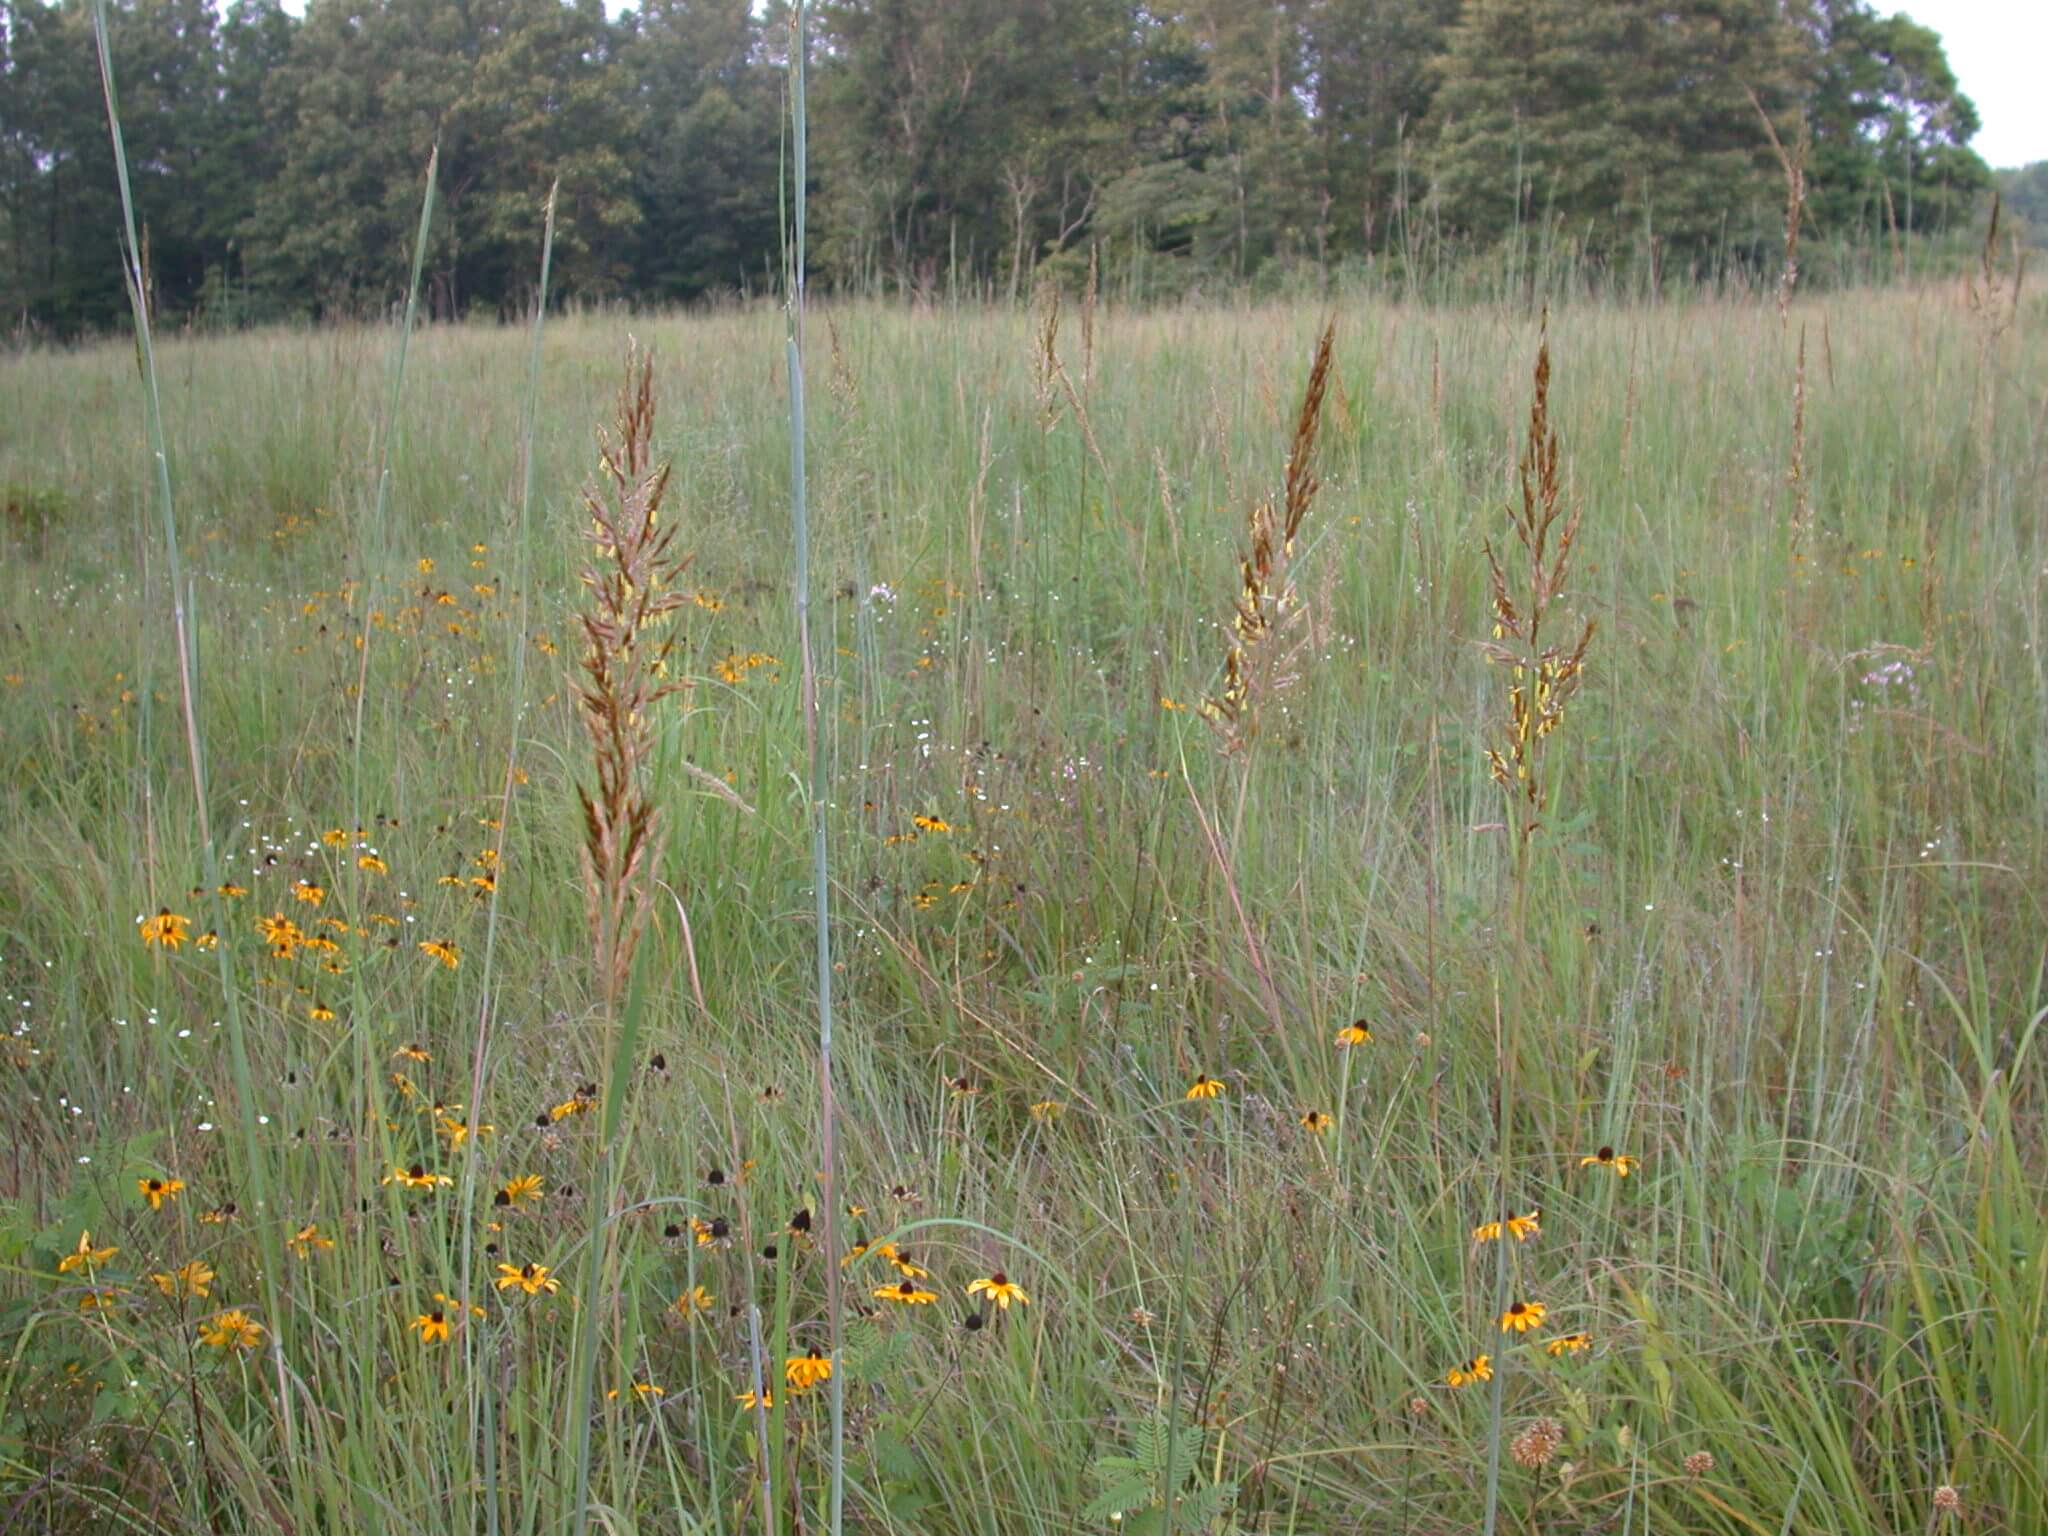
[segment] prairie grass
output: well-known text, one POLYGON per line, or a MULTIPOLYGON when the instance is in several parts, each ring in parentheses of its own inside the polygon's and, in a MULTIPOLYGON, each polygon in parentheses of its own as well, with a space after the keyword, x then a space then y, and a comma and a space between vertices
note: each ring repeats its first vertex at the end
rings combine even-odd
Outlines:
POLYGON ((0 487, 25 516, 0 532, 0 989, 10 1020, 0 1192, 0 1529, 553 1532, 580 1515, 618 1531, 818 1530, 829 1489, 824 1379, 844 1388, 848 1529, 948 1533, 1473 1531, 1491 1442, 1503 1531, 2036 1533, 2048 1527, 2048 1227, 2040 1027, 2048 995, 2047 305, 2029 288, 1994 332, 1954 288, 1741 303, 1554 308, 1547 404, 1580 518, 1562 610, 1597 625, 1521 879, 1486 757, 1502 713, 1487 546, 1516 505, 1538 325, 1531 313, 1340 301, 1307 518, 1287 573, 1309 616, 1248 770, 1199 718, 1228 647, 1248 511, 1284 473, 1324 306, 1089 311, 1090 357, 1022 312, 832 308, 833 387, 811 397, 810 538, 834 946, 841 1249, 826 1251, 818 1202, 811 795, 790 574, 784 320, 765 308, 630 322, 654 356, 664 520, 690 561, 644 761, 667 830, 629 997, 638 1045, 609 1078, 579 857, 586 751, 575 698, 582 504, 629 322, 598 314, 549 318, 523 526, 525 331, 430 327, 414 336, 386 483, 379 426, 396 328, 155 339, 221 881, 248 894, 195 900, 204 881, 152 469, 126 343, 0 362, 0 487), (205 910, 234 971, 270 1194, 254 1203, 205 910), (1502 1254, 1544 1326, 1503 1336, 1495 1283, 1502 1254), (1197 809, 1243 799, 1224 867, 1204 844, 1197 809), (1796 509, 1785 396, 1804 334, 1796 509), (826 1272, 846 1278, 846 1338, 828 1349, 826 1272), (594 1424, 575 1410, 584 1326, 595 1350, 594 1424), (1541 1232, 1476 1242, 1473 1228, 1536 1208, 1541 1232), (192 918, 176 950, 139 937, 161 909, 192 918), (1029 1298, 1002 1309, 965 1287, 1000 1274, 1029 1298), (1483 1389, 1446 1379, 1486 1353, 1483 1389))

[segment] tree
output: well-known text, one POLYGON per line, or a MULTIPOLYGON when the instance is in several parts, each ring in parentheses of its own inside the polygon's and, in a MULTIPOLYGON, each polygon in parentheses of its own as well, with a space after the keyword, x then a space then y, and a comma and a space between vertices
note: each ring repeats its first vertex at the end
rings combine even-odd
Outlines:
POLYGON ((1116 110, 1131 77, 1135 12, 1127 0, 848 0, 825 11, 817 114, 827 261, 841 277, 868 279, 880 268, 901 283, 927 282, 945 265, 985 274, 1005 265, 1014 290, 1026 266, 1078 235, 1112 166, 1118 136, 1116 110))
MULTIPOLYGON (((0 6, 0 25, 8 39, 4 93, 0 93, 0 161, 10 175, 5 195, 13 246, 6 270, 8 310, 31 313, 63 332, 109 324, 127 309, 119 250, 120 206, 89 5, 16 0, 0 6)), ((197 290, 218 249, 205 223, 200 162, 217 120, 217 17, 209 0, 133 0, 112 8, 109 29, 130 174, 155 302, 181 309, 197 290)))
POLYGON ((1705 263, 1721 248, 1750 246, 1779 225, 1773 163, 1759 103, 1789 142, 1796 115, 1796 43, 1771 0, 1473 0, 1452 32, 1436 101, 1440 136, 1433 160, 1438 194, 1450 224, 1484 244, 1516 227, 1547 220, 1598 258, 1639 242, 1691 264, 1705 263))
POLYGON ((618 51, 617 73, 625 85, 632 195, 642 215, 635 245, 634 280, 636 291, 658 299, 685 300, 759 279, 774 267, 780 234, 775 197, 781 148, 781 72, 759 57, 761 38, 748 0, 648 0, 625 20, 630 31, 618 51))
POLYGON ((1891 227, 1930 231, 1969 214, 1978 193, 1990 186, 1989 170, 1967 144, 1980 127, 1976 108, 1960 91, 1937 34, 1904 16, 1878 17, 1863 0, 1816 0, 1807 29, 1813 58, 1808 114, 1812 137, 1814 193, 1808 207, 1822 233, 1881 232, 1891 227))
POLYGON ((252 251, 262 251, 263 279, 274 288, 346 304, 361 292, 381 300, 404 287, 428 156, 439 147, 438 208, 426 261, 430 299, 439 313, 509 306, 535 277, 542 207, 551 183, 560 179, 554 273, 561 293, 617 292, 630 273, 628 241, 638 213, 629 193, 621 105, 606 71, 611 33, 598 0, 313 0, 267 103, 283 159, 252 220, 252 251))
POLYGON ((1997 173, 1997 183, 2005 207, 2027 232, 2028 243, 2040 247, 2048 247, 2048 159, 2016 169, 1997 173))
POLYGON ((1459 10, 1458 0, 1317 0, 1307 8, 1306 24, 1324 237, 1336 251, 1369 252, 1383 247, 1397 219, 1405 216, 1404 190, 1412 169, 1410 151, 1430 111, 1436 83, 1431 64, 1440 53, 1459 10))

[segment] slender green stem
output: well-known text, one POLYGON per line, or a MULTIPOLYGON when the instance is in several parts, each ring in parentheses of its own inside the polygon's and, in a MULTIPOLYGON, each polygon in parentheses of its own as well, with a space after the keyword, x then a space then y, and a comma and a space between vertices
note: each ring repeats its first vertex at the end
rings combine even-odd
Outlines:
MULTIPOLYGON (((829 865, 825 818, 827 791, 823 740, 819 725, 816 655, 810 624, 811 570, 805 451, 804 307, 806 252, 807 143, 805 67, 807 0, 797 0, 791 11, 790 87, 793 176, 787 323, 787 354, 790 397, 792 509, 795 549, 795 600, 802 665, 802 702, 809 759, 809 797, 819 1033, 820 1195, 827 1256, 837 1255, 837 1167, 829 865)), ((826 1264, 829 1342, 835 1368, 828 1382, 830 1417, 828 1530, 835 1536, 842 1531, 844 1508, 844 1373, 841 1369, 842 1297, 837 1262, 826 1264)))
MULTIPOLYGON (((506 760, 495 844, 494 868, 502 870, 517 776, 525 684, 531 577, 530 543, 534 442, 538 427, 540 364, 555 228, 557 182, 550 190, 546 204, 539 281, 529 353, 521 448, 519 517, 516 548, 518 607, 512 646, 513 679, 509 708, 506 760)), ((467 1112, 474 1121, 481 1119, 500 907, 498 890, 493 887, 488 901, 477 1020, 471 1060, 471 1082, 467 1112)), ((466 1304, 475 1289, 473 1278, 476 1181, 475 1132, 468 1140, 473 1154, 464 1161, 460 1205, 462 1221, 459 1303, 466 1304)), ((471 1344, 472 1330, 463 1330, 465 1367, 473 1387, 478 1363, 471 1344)), ((470 1391, 471 1435, 480 1432, 476 1421, 480 1400, 487 1408, 490 1393, 470 1391)), ((486 1478, 485 1496, 495 1519, 496 1499, 493 1478, 486 1478)), ((485 1441, 487 1465, 493 1448, 485 1441)))
MULTIPOLYGON (((1510 1103, 1513 1057, 1507 1046, 1496 976, 1494 1005, 1496 1056, 1496 1169, 1492 1192, 1494 1207, 1485 1219, 1504 1222, 1508 1206, 1510 1103)), ((1504 1425, 1504 1391, 1507 1362, 1503 1348, 1495 1362, 1490 1384, 1484 1536, 1494 1536, 1498 1523, 1502 1441, 1504 1425)), ((1498 1333, 1499 1321, 1508 1304, 1510 1240, 1504 1227, 1493 1244, 1495 1251, 1492 1306, 1483 1326, 1497 1345, 1505 1341, 1498 1333)))

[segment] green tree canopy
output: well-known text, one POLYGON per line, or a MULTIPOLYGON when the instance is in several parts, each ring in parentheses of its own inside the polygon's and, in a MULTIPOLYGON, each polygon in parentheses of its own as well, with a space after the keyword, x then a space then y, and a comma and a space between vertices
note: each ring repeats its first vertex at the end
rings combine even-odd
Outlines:
MULTIPOLYGON (((1969 147, 1978 119, 1930 29, 1847 0, 820 0, 812 34, 812 247, 818 280, 868 289, 927 290, 947 280, 1015 299, 1046 271, 1070 281, 1093 260, 1134 293, 1292 280, 1383 252, 1479 250, 1543 234, 1548 250, 1669 272, 1777 269, 1785 205, 1778 149, 1805 157, 1809 229, 1849 243, 1942 231, 1976 217, 1990 174, 1969 147)), ((601 0, 309 0, 303 20, 264 0, 107 0, 128 141, 156 299, 170 313, 214 322, 386 304, 404 286, 428 155, 440 149, 439 199, 427 257, 428 301, 439 315, 516 310, 532 284, 543 197, 559 178, 558 292, 669 303, 779 282, 787 0, 647 0, 610 18, 601 0)), ((75 332, 122 314, 115 187, 86 0, 0 0, 0 300, 13 325, 75 332)))

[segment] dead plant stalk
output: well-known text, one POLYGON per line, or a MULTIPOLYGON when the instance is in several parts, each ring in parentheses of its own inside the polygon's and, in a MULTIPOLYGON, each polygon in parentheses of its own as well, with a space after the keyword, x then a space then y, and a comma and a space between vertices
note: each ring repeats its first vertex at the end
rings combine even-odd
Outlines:
POLYGON ((1510 525, 1524 555, 1524 579, 1512 583, 1491 538, 1485 544, 1494 620, 1485 655, 1510 673, 1497 744, 1485 748, 1490 774, 1506 795, 1514 843, 1517 892, 1523 887, 1529 838, 1537 831, 1550 794, 1543 773, 1543 750, 1584 678, 1584 658, 1596 626, 1588 619, 1570 650, 1549 642, 1547 625, 1567 580, 1584 504, 1565 495, 1558 438, 1549 418, 1550 359, 1546 317, 1534 373, 1533 395, 1523 450, 1517 465, 1519 502, 1508 505, 1510 525))
POLYGON ((1247 516, 1247 543, 1240 560, 1240 586, 1233 610, 1222 688, 1202 701, 1198 711, 1215 732, 1224 753, 1237 763, 1237 794, 1227 839, 1221 832, 1220 816, 1205 814, 1197 798, 1194 807, 1209 851, 1228 890, 1271 1023, 1281 1028, 1283 1011, 1254 927, 1244 905, 1234 869, 1234 850, 1240 846, 1251 776, 1251 747, 1258 735, 1263 707, 1298 681, 1299 653, 1308 636, 1305 605, 1291 579, 1300 529, 1319 487, 1314 458, 1330 375, 1335 319, 1327 321, 1316 344, 1284 470, 1278 506, 1270 495, 1254 502, 1247 516))
POLYGON ((582 493, 590 524, 584 533, 594 554, 581 575, 587 602, 579 617, 584 637, 578 705, 596 771, 595 791, 577 786, 586 828, 581 861, 595 972, 608 1014, 616 1010, 636 947, 650 917, 651 874, 658 866, 664 831, 662 811, 644 783, 652 746, 651 712, 656 702, 688 685, 665 680, 672 637, 664 633, 666 617, 688 600, 675 584, 689 560, 673 553, 675 527, 662 525, 661 512, 671 466, 652 464, 654 409, 651 358, 630 338, 613 433, 599 431, 601 483, 582 493))

